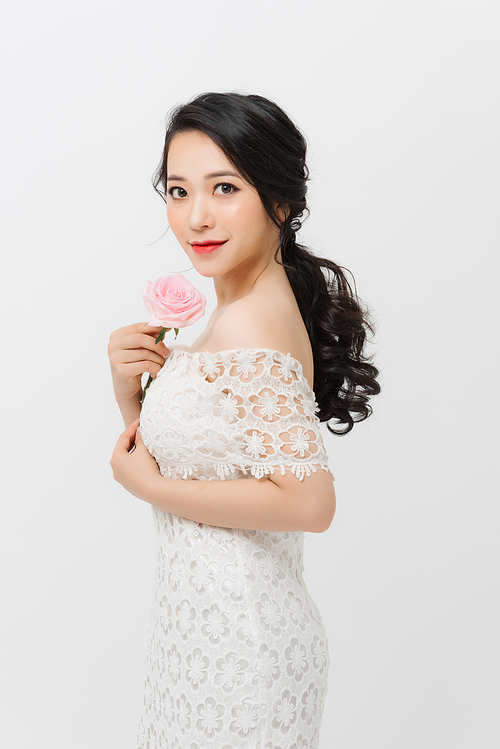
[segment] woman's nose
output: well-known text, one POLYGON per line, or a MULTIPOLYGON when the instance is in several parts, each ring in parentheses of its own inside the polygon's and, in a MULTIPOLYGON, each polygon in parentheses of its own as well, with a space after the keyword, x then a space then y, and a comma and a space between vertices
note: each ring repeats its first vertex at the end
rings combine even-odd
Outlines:
POLYGON ((215 224, 214 218, 211 212, 209 202, 204 197, 200 197, 193 201, 190 216, 190 227, 194 230, 199 230, 205 228, 212 228, 215 224))

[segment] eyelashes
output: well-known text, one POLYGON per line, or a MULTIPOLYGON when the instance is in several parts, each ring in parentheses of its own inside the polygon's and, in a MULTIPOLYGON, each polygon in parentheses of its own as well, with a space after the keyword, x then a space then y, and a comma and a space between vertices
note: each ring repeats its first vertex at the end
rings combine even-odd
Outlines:
POLYGON ((224 192, 218 194, 221 194, 226 195, 231 194, 239 190, 234 185, 230 183, 226 183, 222 182, 223 183, 218 183, 214 186, 214 190, 218 188, 219 187, 230 187, 232 191, 228 192, 224 192))
MULTIPOLYGON (((182 199, 187 195, 187 191, 183 188, 179 186, 173 186, 168 190, 168 194, 170 195, 175 199, 182 199), (185 194, 183 195, 178 195, 173 193, 177 190, 185 194)), ((237 187, 231 183, 223 182, 218 182, 213 187, 214 192, 218 187, 231 188, 231 190, 227 192, 222 192, 218 194, 225 195, 230 195, 239 191, 240 188, 237 187)))
MULTIPOLYGON (((179 198, 179 197, 178 195, 174 195, 174 191, 177 190, 182 190, 180 191, 187 192, 181 187, 171 187, 170 189, 169 187, 168 194, 170 195, 174 198, 179 198)), ((180 197, 184 197, 182 196, 180 196, 180 197)))

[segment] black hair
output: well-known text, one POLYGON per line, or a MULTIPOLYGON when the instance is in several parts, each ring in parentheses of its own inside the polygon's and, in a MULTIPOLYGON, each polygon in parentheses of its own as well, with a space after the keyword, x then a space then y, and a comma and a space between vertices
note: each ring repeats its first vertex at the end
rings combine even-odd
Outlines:
POLYGON ((330 260, 318 257, 296 241, 296 233, 301 226, 304 213, 309 214, 306 197, 309 172, 306 162, 307 143, 303 135, 287 115, 276 103, 260 95, 229 92, 209 92, 198 96, 186 104, 176 106, 169 114, 162 158, 153 178, 153 186, 161 194, 160 185, 166 190, 168 150, 173 137, 182 132, 197 131, 208 135, 220 148, 239 173, 257 190, 265 210, 280 232, 281 259, 308 333, 314 357, 314 390, 319 409, 318 416, 321 422, 335 421, 334 426, 327 422, 329 432, 342 435, 348 433, 356 422, 366 419, 372 412, 368 397, 379 393, 378 370, 364 354, 367 333, 374 333, 367 311, 349 282, 343 268, 330 260))

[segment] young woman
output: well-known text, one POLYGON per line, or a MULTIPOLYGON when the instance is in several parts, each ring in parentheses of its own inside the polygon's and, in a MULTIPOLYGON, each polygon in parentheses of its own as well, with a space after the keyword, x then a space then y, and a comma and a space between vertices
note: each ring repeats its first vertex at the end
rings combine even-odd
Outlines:
POLYGON ((151 612, 143 707, 136 744, 143 749, 309 749, 318 747, 329 665, 328 641, 321 615, 303 580, 303 533, 327 531, 335 514, 334 484, 318 425, 322 420, 334 434, 345 433, 372 412, 367 399, 378 392, 377 369, 362 355, 368 322, 339 265, 313 256, 295 240, 306 206, 306 141, 279 106, 262 96, 209 92, 174 110, 169 120, 163 156, 153 183, 165 193, 169 225, 197 272, 213 279, 218 303, 203 333, 192 346, 155 344, 159 329, 140 322, 112 333, 109 348, 115 395, 127 428, 118 441, 111 462, 115 479, 138 498, 152 504, 158 541, 157 588, 151 612), (140 416, 141 381, 144 371, 154 376, 140 416))

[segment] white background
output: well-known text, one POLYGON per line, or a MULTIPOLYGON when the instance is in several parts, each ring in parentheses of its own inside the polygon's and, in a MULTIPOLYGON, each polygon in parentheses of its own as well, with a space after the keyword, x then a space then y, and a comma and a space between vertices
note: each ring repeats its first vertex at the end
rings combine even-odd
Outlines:
MULTIPOLYGON (((145 279, 190 268, 171 233, 160 239, 166 227, 165 207, 149 183, 160 156, 166 111, 200 92, 235 90, 272 97, 288 112, 310 140, 311 216, 300 235, 303 242, 351 269, 378 323, 375 347, 384 393, 373 401, 375 415, 344 439, 324 434, 337 482, 338 510, 327 533, 306 535, 306 582, 325 619, 332 662, 320 749, 488 749, 499 746, 498 488, 492 464, 498 423, 498 342, 493 320, 498 307, 499 197, 499 5, 493 0, 352 0, 341 2, 162 2, 29 0, 11 5, 1 22, 2 116, 2 451, 2 645, 0 743, 11 749, 133 749, 141 698, 148 615, 154 580, 155 544, 150 506, 132 497, 112 480, 109 459, 122 424, 112 393, 106 348, 111 330, 148 318, 140 298, 145 279)), ((187 271, 187 277, 215 302, 209 281, 187 271)), ((203 328, 204 320, 181 335, 190 344, 203 328)))

